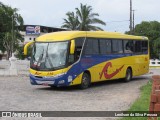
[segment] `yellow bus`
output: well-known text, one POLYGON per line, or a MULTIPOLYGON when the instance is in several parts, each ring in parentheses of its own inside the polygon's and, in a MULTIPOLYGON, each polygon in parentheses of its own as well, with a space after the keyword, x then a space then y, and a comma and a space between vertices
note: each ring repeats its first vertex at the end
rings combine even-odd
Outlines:
POLYGON ((92 82, 96 82, 108 80, 112 80, 122 78, 127 82, 131 80, 133 76, 137 76, 142 75, 148 73, 149 69, 149 45, 147 37, 127 35, 119 33, 112 32, 98 31, 64 31, 60 32, 49 33, 38 37, 35 41, 27 43, 24 48, 24 54, 27 55, 27 47, 33 44, 31 57, 30 64, 30 81, 32 85, 39 85, 58 86, 58 87, 62 86, 66 86, 79 85, 83 89, 88 88, 92 82))

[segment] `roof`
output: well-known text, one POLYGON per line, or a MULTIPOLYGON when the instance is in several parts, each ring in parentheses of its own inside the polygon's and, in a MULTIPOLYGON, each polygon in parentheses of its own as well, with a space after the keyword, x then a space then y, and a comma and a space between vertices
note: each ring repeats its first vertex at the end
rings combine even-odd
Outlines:
POLYGON ((41 30, 39 31, 44 32, 48 31, 47 32, 47 33, 59 31, 65 31, 68 29, 64 29, 55 27, 44 26, 40 25, 25 25, 21 26, 17 26, 19 30, 24 31, 26 31, 26 27, 29 26, 35 27, 36 26, 40 26, 40 28, 41 30))
POLYGON ((42 42, 47 41, 58 41, 69 40, 80 37, 84 37, 88 36, 86 37, 99 38, 111 38, 115 39, 113 38, 117 39, 115 38, 128 39, 143 40, 148 40, 148 38, 147 37, 139 36, 128 35, 120 33, 114 32, 98 31, 62 31, 58 32, 55 32, 46 34, 41 36, 36 39, 36 41, 42 42))

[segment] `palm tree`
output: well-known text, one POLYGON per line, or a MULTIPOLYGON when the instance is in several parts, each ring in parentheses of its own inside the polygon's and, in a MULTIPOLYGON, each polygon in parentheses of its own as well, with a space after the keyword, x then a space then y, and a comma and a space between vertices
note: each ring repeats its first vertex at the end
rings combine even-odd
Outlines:
POLYGON ((66 28, 70 30, 78 30, 79 23, 78 18, 77 14, 76 16, 74 12, 68 12, 66 13, 67 19, 64 19, 64 25, 63 23, 62 28, 66 28))
POLYGON ((66 14, 68 17, 68 19, 64 19, 64 21, 65 21, 63 26, 61 27, 66 28, 72 30, 90 31, 91 30, 103 30, 103 29, 97 26, 92 25, 94 24, 98 24, 105 25, 107 24, 101 20, 95 17, 98 17, 99 15, 98 13, 94 13, 92 12, 93 10, 91 6, 89 6, 81 4, 80 6, 80 10, 79 8, 74 8, 76 9, 76 13, 74 15, 74 12, 69 12, 66 14))
POLYGON ((81 4, 80 9, 78 8, 76 8, 76 12, 79 20, 80 25, 79 26, 79 30, 83 30, 82 31, 86 30, 90 31, 88 30, 103 30, 103 29, 97 26, 91 25, 93 24, 97 24, 106 25, 106 23, 101 20, 97 18, 94 18, 100 15, 97 13, 92 13, 92 9, 93 10, 91 6, 89 6, 81 4))

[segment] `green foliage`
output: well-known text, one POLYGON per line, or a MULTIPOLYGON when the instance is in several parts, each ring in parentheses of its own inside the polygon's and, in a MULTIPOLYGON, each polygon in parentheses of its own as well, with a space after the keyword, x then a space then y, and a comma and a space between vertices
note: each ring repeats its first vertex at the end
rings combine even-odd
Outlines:
POLYGON ((78 15, 77 17, 74 12, 68 12, 66 13, 67 19, 64 19, 64 21, 65 21, 63 26, 61 27, 66 28, 70 30, 78 30, 79 23, 78 19, 78 15))
POLYGON ((25 59, 25 55, 23 53, 23 49, 24 47, 23 46, 19 46, 17 49, 17 53, 16 57, 19 59, 24 60, 25 59))
POLYGON ((22 27, 23 23, 23 19, 20 14, 16 13, 18 12, 18 9, 17 8, 13 8, 9 6, 5 5, 4 4, 0 2, 0 50, 5 51, 7 51, 7 56, 9 57, 7 57, 8 59, 11 55, 17 48, 19 41, 22 41, 23 40, 22 37, 19 32, 18 26, 22 27))
POLYGON ((7 55, 8 60, 11 55, 13 53, 11 52, 12 50, 12 45, 13 41, 12 38, 12 34, 9 32, 5 32, 3 38, 3 45, 6 50, 8 54, 7 55))
MULTIPOLYGON (((135 26, 135 30, 134 35, 143 36, 145 36, 149 38, 150 42, 150 54, 151 58, 159 58, 160 48, 160 22, 156 21, 146 22, 148 21, 143 21, 142 23, 138 24, 135 26)), ((129 34, 129 32, 125 32, 128 34, 129 34)))
POLYGON ((4 33, 1 33, 0 31, 0 50, 4 53, 5 52, 5 48, 3 44, 3 41, 4 33))
POLYGON ((153 45, 154 50, 155 58, 159 58, 160 60, 160 37, 158 37, 158 38, 154 40, 153 45))
POLYGON ((103 29, 97 26, 92 25, 94 24, 98 24, 105 25, 107 24, 101 20, 95 17, 98 17, 99 15, 98 13, 94 13, 92 12, 93 10, 91 6, 89 6, 81 4, 80 7, 81 8, 75 8, 76 12, 75 13, 73 12, 68 12, 66 13, 67 19, 64 19, 64 24, 63 22, 62 28, 66 28, 70 30, 79 30, 83 31, 98 30, 103 30, 103 29))
POLYGON ((31 57, 32 52, 32 48, 33 46, 32 45, 28 47, 28 52, 27 56, 23 54, 24 46, 18 46, 16 52, 17 53, 16 57, 21 60, 24 60, 26 58, 31 57))

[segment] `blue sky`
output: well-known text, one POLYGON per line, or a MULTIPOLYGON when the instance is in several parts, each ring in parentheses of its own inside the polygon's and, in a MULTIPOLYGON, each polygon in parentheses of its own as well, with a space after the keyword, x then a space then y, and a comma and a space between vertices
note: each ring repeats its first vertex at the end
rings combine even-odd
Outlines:
MULTIPOLYGON (((2 3, 18 8, 20 13, 24 19, 25 24, 29 24, 42 25, 53 27, 61 27, 63 20, 66 16, 65 17, 66 12, 71 11, 75 11, 75 8, 80 6, 80 3, 86 4, 92 6, 93 8, 93 12, 98 13, 99 13, 100 17, 99 18, 107 23, 107 25, 105 26, 99 26, 101 27, 106 31, 111 31, 124 32, 128 30, 129 30, 129 6, 130 0, 1 0, 2 3)), ((133 8, 135 11, 135 24, 139 24, 143 21, 152 21, 157 20, 155 21, 160 21, 160 10, 159 6, 160 4, 160 0, 132 0, 133 2, 133 8)))

